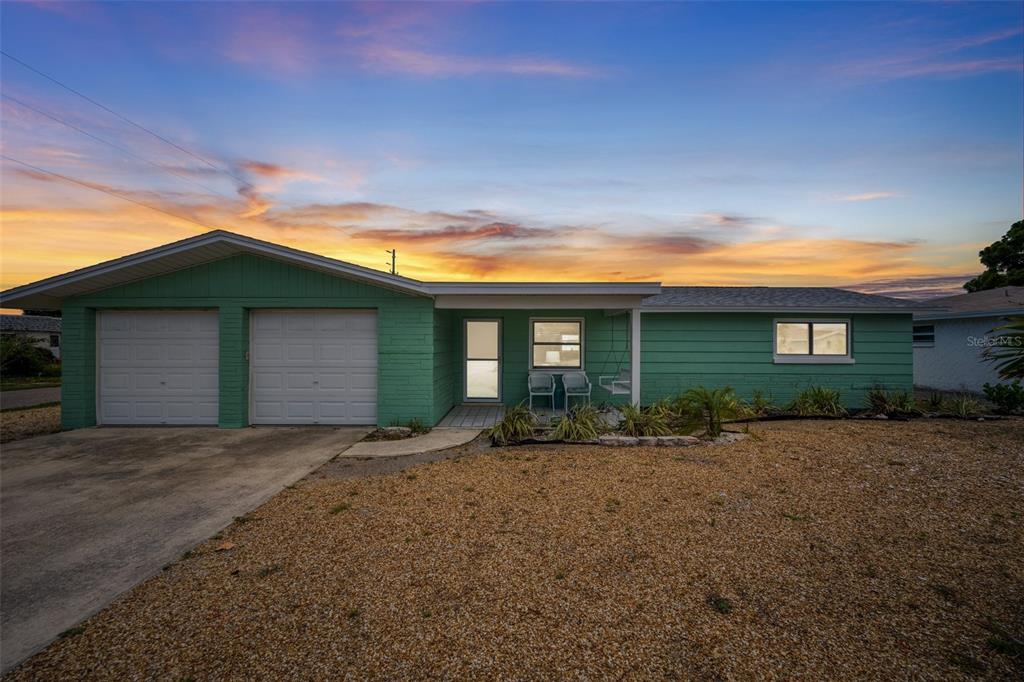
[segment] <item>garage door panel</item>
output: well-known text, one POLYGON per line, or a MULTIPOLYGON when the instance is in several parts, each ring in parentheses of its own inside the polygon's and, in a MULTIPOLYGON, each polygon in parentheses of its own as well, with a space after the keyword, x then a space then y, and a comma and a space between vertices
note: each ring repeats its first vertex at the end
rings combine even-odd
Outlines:
POLYGON ((216 424, 218 419, 219 393, 219 321, 216 313, 208 311, 101 311, 98 322, 99 370, 99 421, 103 424, 216 424))
POLYGON ((367 424, 376 422, 377 328, 376 312, 370 311, 318 310, 314 311, 253 311, 252 316, 252 380, 253 422, 269 424, 367 424))

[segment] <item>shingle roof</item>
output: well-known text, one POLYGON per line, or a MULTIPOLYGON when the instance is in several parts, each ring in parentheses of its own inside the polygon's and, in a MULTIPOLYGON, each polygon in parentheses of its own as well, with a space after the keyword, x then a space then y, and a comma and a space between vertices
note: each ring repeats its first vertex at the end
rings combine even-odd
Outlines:
POLYGON ((877 310, 898 312, 902 311, 911 312, 922 307, 917 302, 826 287, 721 287, 699 286, 664 286, 661 293, 644 299, 644 308, 676 308, 688 310, 754 310, 777 311, 795 310, 808 311, 838 311, 877 310))
POLYGON ((942 310, 922 314, 921 318, 936 319, 942 319, 958 317, 983 317, 987 314, 996 315, 1014 314, 1019 315, 1024 313, 1024 287, 1004 287, 995 289, 929 300, 929 304, 942 310))
POLYGON ((28 332, 61 333, 61 318, 45 316, 25 315, 0 315, 0 331, 9 332, 28 332))

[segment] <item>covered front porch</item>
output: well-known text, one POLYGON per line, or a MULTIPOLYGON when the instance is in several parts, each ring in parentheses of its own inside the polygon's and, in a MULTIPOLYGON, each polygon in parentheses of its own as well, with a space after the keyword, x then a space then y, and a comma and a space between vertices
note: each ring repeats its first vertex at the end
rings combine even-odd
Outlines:
MULTIPOLYGON (((590 401, 596 404, 638 403, 640 398, 640 314, 637 308, 612 310, 594 308, 510 309, 435 309, 435 406, 445 409, 436 416, 438 426, 482 427, 491 425, 501 418, 503 407, 530 400, 529 377, 537 374, 551 376, 555 395, 533 395, 533 406, 537 412, 564 411, 566 377, 584 375, 590 384, 590 401)), ((573 393, 572 403, 586 399, 573 393)))

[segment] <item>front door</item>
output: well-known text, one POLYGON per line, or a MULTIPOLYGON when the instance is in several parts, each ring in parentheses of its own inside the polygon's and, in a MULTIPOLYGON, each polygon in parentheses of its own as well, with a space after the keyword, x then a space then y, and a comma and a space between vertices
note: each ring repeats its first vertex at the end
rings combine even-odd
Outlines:
POLYGON ((464 340, 465 356, 464 377, 465 401, 499 402, 501 395, 501 365, 500 320, 473 320, 465 320, 464 340))

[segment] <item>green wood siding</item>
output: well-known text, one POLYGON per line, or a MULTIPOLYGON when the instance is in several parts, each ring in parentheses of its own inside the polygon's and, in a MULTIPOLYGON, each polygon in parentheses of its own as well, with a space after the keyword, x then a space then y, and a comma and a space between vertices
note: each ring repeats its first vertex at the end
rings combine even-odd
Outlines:
POLYGON ((459 332, 456 328, 457 319, 451 310, 434 310, 434 422, 439 421, 461 399, 458 386, 461 380, 460 361, 458 354, 460 346, 456 343, 459 332))
POLYGON ((642 360, 641 397, 644 404, 701 384, 707 387, 733 386, 743 398, 749 398, 754 390, 763 390, 776 404, 783 405, 808 386, 823 386, 838 389, 846 407, 863 407, 864 392, 879 384, 895 390, 911 390, 913 385, 912 317, 900 314, 839 316, 835 315, 789 315, 722 313, 647 313, 642 316, 642 360), (773 320, 783 317, 787 319, 850 319, 853 364, 773 364, 773 320))
POLYGON ((413 296, 252 255, 241 255, 143 280, 137 281, 66 301, 64 307, 67 330, 64 334, 63 422, 66 429, 95 425, 95 309, 157 308, 206 308, 220 311, 220 425, 226 427, 240 427, 248 424, 248 313, 255 308, 353 308, 378 310, 378 423, 383 425, 418 418, 427 423, 434 423, 434 313, 431 299, 413 296))
POLYGON ((65 305, 62 314, 62 356, 61 403, 62 427, 69 429, 95 425, 96 405, 95 399, 96 361, 96 318, 94 309, 75 305, 65 305))

